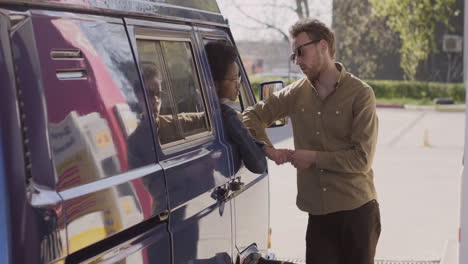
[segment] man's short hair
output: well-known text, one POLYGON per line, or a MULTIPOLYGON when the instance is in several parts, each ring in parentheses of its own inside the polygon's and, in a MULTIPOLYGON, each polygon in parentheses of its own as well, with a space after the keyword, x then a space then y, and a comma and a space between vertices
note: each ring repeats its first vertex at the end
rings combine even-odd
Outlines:
POLYGON ((334 32, 323 23, 316 19, 305 18, 298 21, 290 28, 289 33, 293 38, 297 37, 300 33, 304 32, 308 34, 308 35, 311 40, 322 39, 327 41, 329 49, 329 53, 332 58, 335 58, 336 47, 335 46, 335 37, 334 32))

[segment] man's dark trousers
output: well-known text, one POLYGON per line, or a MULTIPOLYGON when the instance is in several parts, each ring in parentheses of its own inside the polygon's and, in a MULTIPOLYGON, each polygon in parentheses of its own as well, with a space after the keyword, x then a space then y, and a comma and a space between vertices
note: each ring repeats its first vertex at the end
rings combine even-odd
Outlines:
POLYGON ((356 209, 332 213, 325 215, 309 215, 309 219, 306 236, 306 264, 374 264, 375 251, 381 230, 380 215, 379 206, 377 201, 373 200, 356 209))

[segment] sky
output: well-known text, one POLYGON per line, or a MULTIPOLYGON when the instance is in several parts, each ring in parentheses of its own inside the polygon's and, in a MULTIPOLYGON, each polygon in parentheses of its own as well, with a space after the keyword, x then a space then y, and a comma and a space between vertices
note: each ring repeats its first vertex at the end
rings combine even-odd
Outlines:
MULTIPOLYGON (((269 23, 280 29, 287 34, 289 28, 298 18, 295 12, 289 9, 295 5, 295 0, 217 0, 218 4, 223 14, 229 21, 230 27, 236 41, 242 40, 261 41, 280 41, 284 39, 281 34, 274 30, 269 30, 263 25, 254 20, 258 20, 269 23)), ((332 18, 332 0, 309 0, 310 17, 319 19, 330 26, 332 18)))

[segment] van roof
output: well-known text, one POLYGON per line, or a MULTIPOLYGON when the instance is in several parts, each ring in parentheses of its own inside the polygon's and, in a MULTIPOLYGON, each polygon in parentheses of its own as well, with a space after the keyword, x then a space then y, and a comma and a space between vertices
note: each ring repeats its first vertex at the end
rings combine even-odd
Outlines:
POLYGON ((225 26, 227 23, 222 16, 216 0, 199 0, 195 1, 179 0, 114 0, 110 1, 94 0, 0 0, 0 5, 6 4, 10 5, 42 9, 46 7, 58 10, 71 11, 86 11, 96 13, 133 16, 142 16, 172 19, 205 23, 213 23, 225 26))

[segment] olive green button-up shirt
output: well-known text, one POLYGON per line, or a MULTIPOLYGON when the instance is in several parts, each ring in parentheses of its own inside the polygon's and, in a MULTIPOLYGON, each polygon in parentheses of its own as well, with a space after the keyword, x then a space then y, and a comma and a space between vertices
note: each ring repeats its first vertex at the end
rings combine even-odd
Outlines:
POLYGON ((266 100, 258 103, 244 112, 244 123, 254 137, 271 144, 266 134, 265 128, 276 120, 287 116, 291 117, 295 149, 317 150, 316 162, 308 168, 297 171, 297 206, 302 210, 314 215, 321 215, 339 211, 350 210, 357 208, 376 197, 373 175, 373 171, 371 167, 375 151, 378 131, 378 123, 375 97, 371 87, 345 70, 341 64, 335 63, 340 74, 335 91, 324 99, 320 98, 316 90, 306 78, 297 81, 275 93, 266 100))

